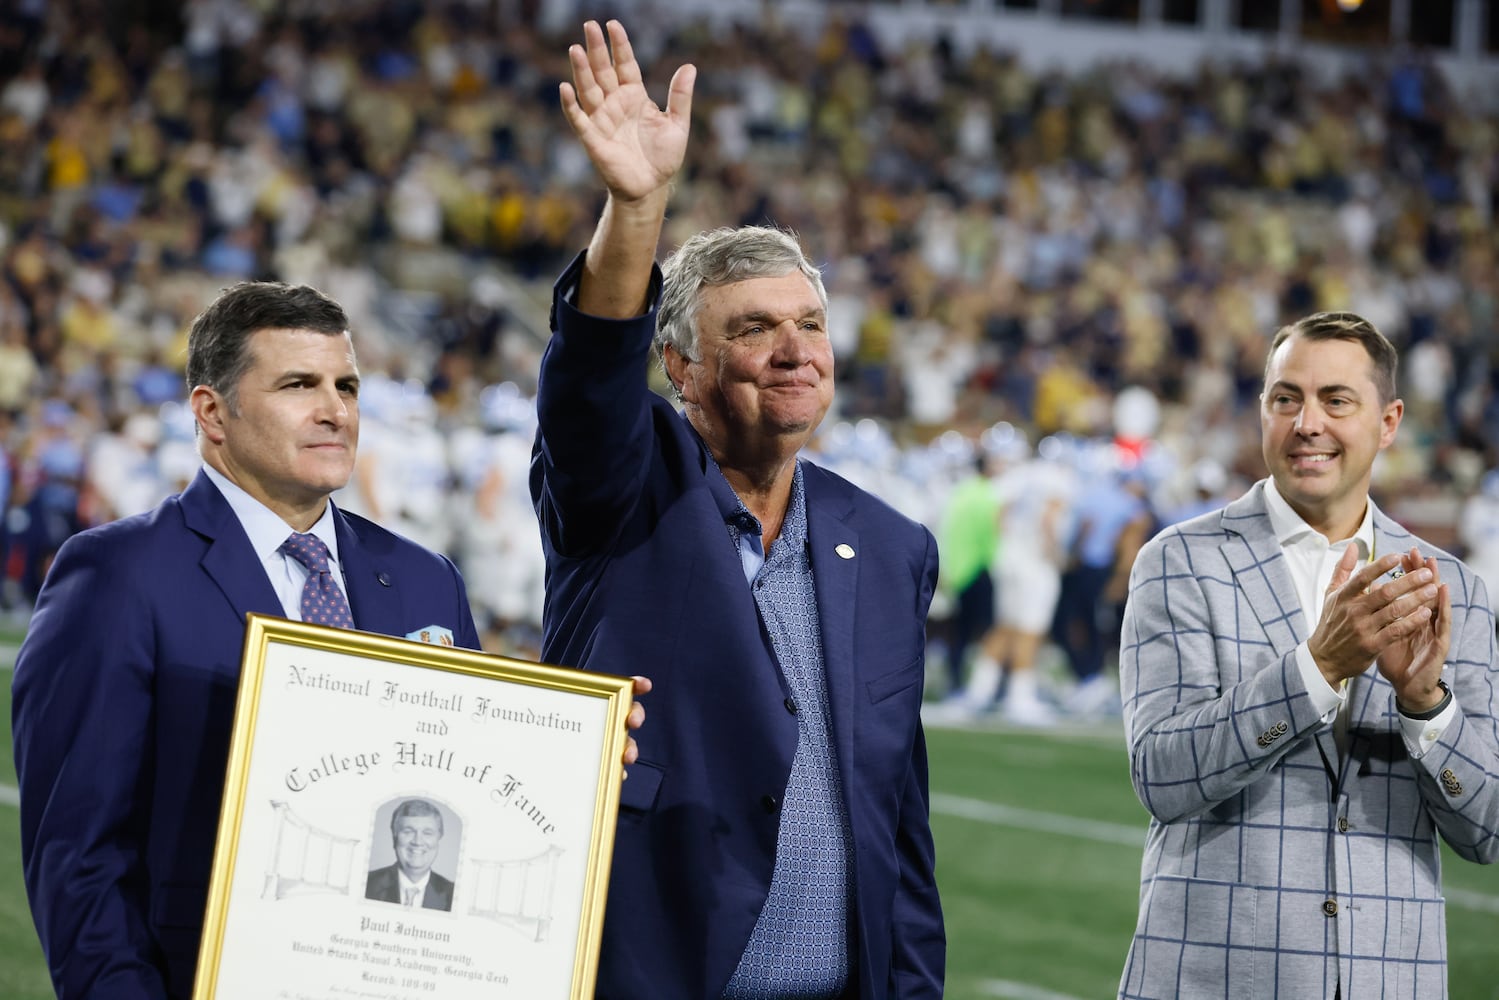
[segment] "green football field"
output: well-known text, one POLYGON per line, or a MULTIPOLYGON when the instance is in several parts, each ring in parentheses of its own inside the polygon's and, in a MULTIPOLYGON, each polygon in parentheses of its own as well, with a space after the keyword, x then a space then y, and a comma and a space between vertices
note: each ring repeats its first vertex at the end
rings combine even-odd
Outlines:
MULTIPOLYGON (((1034 734, 999 728, 929 730, 933 817, 949 942, 948 999, 1070 1000, 1113 997, 1133 924, 1145 815, 1130 789, 1120 727, 1115 722, 1098 728, 1034 734)), ((18 819, 9 734, 9 666, 18 637, 0 632, 0 700, 5 738, 0 746, 0 998, 39 1000, 52 996, 26 906, 20 874, 18 819)), ((1448 857, 1445 868, 1448 902, 1451 995, 1454 1000, 1499 1000, 1499 866, 1481 867, 1448 857)))

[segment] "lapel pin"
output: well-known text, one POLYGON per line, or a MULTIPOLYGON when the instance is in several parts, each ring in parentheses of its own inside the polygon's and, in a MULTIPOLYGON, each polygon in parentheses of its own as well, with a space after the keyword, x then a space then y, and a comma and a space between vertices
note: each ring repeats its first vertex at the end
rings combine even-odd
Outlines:
POLYGON ((845 543, 841 543, 835 547, 836 553, 842 558, 846 560, 854 558, 855 550, 849 545, 845 543))

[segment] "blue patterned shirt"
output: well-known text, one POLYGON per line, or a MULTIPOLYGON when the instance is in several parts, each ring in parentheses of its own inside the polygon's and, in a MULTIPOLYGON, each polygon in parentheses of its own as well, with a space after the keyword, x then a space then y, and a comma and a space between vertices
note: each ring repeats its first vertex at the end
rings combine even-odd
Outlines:
POLYGON ((732 542, 738 550, 764 627, 796 705, 798 742, 782 806, 771 889, 739 965, 724 994, 725 1000, 771 1000, 788 997, 832 1000, 842 994, 849 972, 848 924, 851 838, 833 744, 820 627, 809 554, 806 506, 801 464, 796 465, 785 522, 767 560, 761 545, 761 524, 743 505, 726 521, 732 542))

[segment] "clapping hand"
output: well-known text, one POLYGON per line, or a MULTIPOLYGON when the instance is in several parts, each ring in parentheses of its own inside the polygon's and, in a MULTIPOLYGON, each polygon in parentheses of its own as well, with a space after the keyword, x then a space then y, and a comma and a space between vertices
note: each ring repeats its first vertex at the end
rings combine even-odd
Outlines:
POLYGON ((1450 588, 1439 581, 1436 560, 1430 557, 1423 558, 1417 549, 1413 548, 1402 556, 1401 567, 1406 576, 1418 575, 1424 570, 1429 572, 1431 583, 1421 588, 1422 593, 1435 589, 1434 600, 1429 604, 1424 604, 1406 617, 1415 620, 1415 627, 1388 644, 1376 657, 1379 671, 1395 689, 1398 706, 1410 712, 1426 711, 1441 701, 1443 694, 1438 684, 1449 648, 1452 618, 1450 588))
MULTIPOLYGON (((1351 544, 1336 568, 1327 590, 1322 615, 1307 645, 1322 674, 1333 686, 1366 670, 1372 660, 1380 659, 1382 672, 1396 687, 1397 697, 1409 687, 1414 694, 1425 681, 1430 656, 1439 652, 1437 671, 1446 652, 1447 634, 1450 629, 1450 606, 1445 587, 1438 586, 1434 559, 1422 561, 1417 552, 1387 555, 1356 569, 1358 552, 1351 544), (1404 574, 1385 581, 1380 579, 1399 567, 1404 574), (1419 648, 1423 669, 1414 666, 1419 648), (1422 681, 1411 682, 1412 670, 1422 681)), ((1406 707, 1419 710, 1415 703, 1402 702, 1406 707)), ((1434 691, 1436 676, 1429 678, 1434 691)))

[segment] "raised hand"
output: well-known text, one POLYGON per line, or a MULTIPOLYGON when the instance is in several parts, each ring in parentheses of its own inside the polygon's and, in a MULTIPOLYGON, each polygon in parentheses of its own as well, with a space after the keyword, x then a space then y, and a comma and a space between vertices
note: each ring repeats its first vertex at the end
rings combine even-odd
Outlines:
POLYGON ((664 111, 650 99, 626 32, 617 20, 607 21, 608 41, 597 20, 584 25, 585 44, 568 47, 574 82, 558 86, 565 115, 615 200, 637 201, 667 188, 684 160, 689 130, 691 102, 697 69, 689 63, 679 67, 672 78, 664 111))

